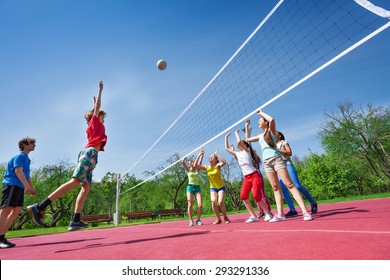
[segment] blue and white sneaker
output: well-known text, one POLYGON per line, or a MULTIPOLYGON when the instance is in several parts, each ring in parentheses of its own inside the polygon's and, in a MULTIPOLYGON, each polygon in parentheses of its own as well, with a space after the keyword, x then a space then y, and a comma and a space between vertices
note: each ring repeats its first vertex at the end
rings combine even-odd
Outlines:
POLYGON ((76 222, 72 221, 71 221, 68 228, 68 231, 75 231, 81 229, 86 228, 88 227, 88 223, 86 223, 83 221, 76 222))
POLYGON ((44 213, 42 212, 37 209, 37 204, 35 204, 27 207, 27 212, 28 214, 32 219, 35 224, 42 227, 44 226, 44 222, 43 216, 44 218, 44 213))

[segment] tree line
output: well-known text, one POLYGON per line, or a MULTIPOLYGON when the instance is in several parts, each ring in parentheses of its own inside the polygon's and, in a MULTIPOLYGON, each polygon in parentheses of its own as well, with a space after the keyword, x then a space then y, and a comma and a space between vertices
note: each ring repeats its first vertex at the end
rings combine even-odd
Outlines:
MULTIPOLYGON (((311 153, 303 158, 293 157, 294 164, 297 170, 303 185, 310 190, 313 197, 318 200, 386 192, 390 191, 390 107, 377 107, 370 104, 364 107, 354 108, 351 102, 345 102, 338 105, 336 112, 324 112, 324 121, 318 134, 324 153, 311 153)), ((125 192, 120 199, 120 213, 136 212, 149 210, 156 211, 163 209, 177 208, 185 212, 187 208, 186 194, 187 176, 180 162, 171 168, 152 180, 128 191, 132 187, 142 182, 141 180, 129 175, 122 178, 121 193, 125 192)), ((73 173, 74 165, 66 161, 60 161, 55 164, 41 167, 32 171, 31 176, 34 187, 37 191, 37 197, 25 196, 25 205, 29 205, 42 200, 56 188, 69 180, 73 173)), ((113 215, 115 211, 116 189, 115 173, 108 172, 100 182, 93 184, 83 210, 83 215, 105 213, 113 215)), ((79 189, 76 188, 53 203, 46 209, 45 222, 49 227, 66 226, 73 215, 74 205, 79 189)), ((239 198, 241 186, 243 179, 237 162, 231 159, 222 170, 223 177, 227 189, 225 202, 228 211, 238 210, 244 207, 239 198)), ((209 191, 209 185, 206 174, 201 172, 201 188, 204 213, 212 213, 209 191)), ((31 228, 35 227, 24 210, 13 225, 13 229, 31 228)), ((264 173, 265 190, 270 203, 275 203, 272 189, 264 173)), ((177 153, 167 160, 168 165, 175 162, 181 157, 177 153)), ((5 170, 6 164, 1 164, 0 168, 1 180, 5 170)), ((147 171, 151 173, 156 171, 147 171)))

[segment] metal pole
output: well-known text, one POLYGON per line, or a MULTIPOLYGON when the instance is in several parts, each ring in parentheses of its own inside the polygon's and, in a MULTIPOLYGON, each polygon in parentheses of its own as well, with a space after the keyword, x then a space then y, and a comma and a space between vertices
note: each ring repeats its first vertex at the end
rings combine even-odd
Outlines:
POLYGON ((115 176, 117 180, 116 191, 116 209, 114 222, 116 226, 118 226, 121 218, 119 211, 120 193, 121 179, 121 175, 119 174, 115 174, 118 176, 115 176))

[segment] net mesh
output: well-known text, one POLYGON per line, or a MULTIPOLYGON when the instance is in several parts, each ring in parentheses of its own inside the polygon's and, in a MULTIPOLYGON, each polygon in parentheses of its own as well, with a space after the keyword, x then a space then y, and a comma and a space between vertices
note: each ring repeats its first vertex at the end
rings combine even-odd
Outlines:
POLYGON ((362 7, 352 0, 325 1, 321 0, 302 1, 297 0, 280 1, 267 20, 262 22, 245 42, 157 141, 152 146, 126 173, 142 180, 147 180, 153 177, 146 177, 145 172, 157 172, 169 168, 166 160, 176 153, 182 156, 192 154, 202 146, 215 140, 220 135, 254 112, 273 98, 302 79, 325 63, 364 38, 379 28, 389 23, 388 19, 379 16, 362 7))

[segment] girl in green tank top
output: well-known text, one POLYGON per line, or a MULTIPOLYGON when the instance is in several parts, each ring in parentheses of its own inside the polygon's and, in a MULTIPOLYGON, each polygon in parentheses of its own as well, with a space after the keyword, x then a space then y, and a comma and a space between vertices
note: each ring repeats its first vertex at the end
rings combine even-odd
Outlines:
POLYGON ((195 223, 200 226, 203 225, 202 221, 200 220, 202 212, 202 206, 201 191, 200 186, 199 171, 197 166, 201 165, 203 159, 204 151, 202 150, 200 154, 197 156, 196 160, 190 160, 189 167, 187 166, 186 161, 186 157, 183 158, 182 163, 188 177, 187 194, 188 208, 189 226, 193 226, 194 222, 192 217, 193 215, 193 204, 194 198, 196 198, 198 207, 197 214, 197 218, 195 223))

